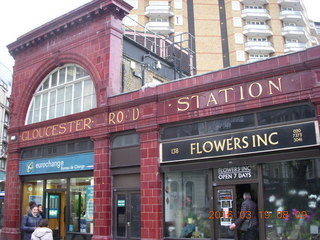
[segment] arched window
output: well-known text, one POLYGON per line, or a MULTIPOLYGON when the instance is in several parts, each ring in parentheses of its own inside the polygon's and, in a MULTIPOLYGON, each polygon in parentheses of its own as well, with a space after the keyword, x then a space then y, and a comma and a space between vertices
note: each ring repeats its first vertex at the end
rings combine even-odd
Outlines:
POLYGON ((94 86, 92 80, 89 75, 84 69, 77 65, 72 65, 68 64, 58 68, 51 72, 41 83, 34 94, 29 106, 26 120, 26 124, 30 124, 76 113, 88 110, 96 107, 96 95, 94 86))

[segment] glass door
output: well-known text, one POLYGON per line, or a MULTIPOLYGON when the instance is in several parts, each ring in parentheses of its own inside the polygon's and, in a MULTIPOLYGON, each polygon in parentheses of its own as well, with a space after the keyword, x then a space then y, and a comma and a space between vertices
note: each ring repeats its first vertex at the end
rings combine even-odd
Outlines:
POLYGON ((115 195, 115 231, 115 235, 117 239, 136 239, 140 238, 140 212, 141 214, 140 207, 140 192, 125 191, 127 192, 117 192, 115 195))
POLYGON ((214 210, 210 212, 209 219, 214 220, 215 228, 215 239, 222 240, 237 240, 237 230, 230 230, 229 227, 234 221, 236 216, 236 201, 235 186, 229 186, 222 187, 214 187, 214 210))

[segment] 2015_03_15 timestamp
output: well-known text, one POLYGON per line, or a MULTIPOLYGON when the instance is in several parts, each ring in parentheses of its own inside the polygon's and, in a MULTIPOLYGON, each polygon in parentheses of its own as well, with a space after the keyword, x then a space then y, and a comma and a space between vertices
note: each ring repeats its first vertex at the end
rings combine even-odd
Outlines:
MULTIPOLYGON (((242 219, 246 219, 259 218, 269 219, 275 213, 275 217, 279 219, 285 219, 289 217, 289 212, 287 211, 279 211, 275 212, 269 211, 258 211, 256 216, 250 211, 241 211, 238 213, 238 217, 242 219)), ((209 211, 209 219, 213 220, 214 219, 227 218, 232 219, 237 217, 237 213, 236 215, 233 211, 209 211)), ((295 216, 296 220, 301 218, 305 220, 308 215, 307 211, 297 211, 295 212, 295 216)))

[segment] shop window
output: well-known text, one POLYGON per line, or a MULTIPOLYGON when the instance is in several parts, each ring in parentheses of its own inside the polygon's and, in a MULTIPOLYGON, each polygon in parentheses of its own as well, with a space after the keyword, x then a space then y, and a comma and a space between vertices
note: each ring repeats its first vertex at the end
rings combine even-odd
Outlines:
POLYGON ((254 116, 255 115, 251 114, 250 115, 246 115, 234 117, 227 118, 208 121, 207 125, 208 131, 208 133, 213 133, 223 131, 232 130, 249 127, 253 127, 254 125, 254 116))
POLYGON ((131 134, 124 135, 116 136, 115 136, 112 141, 112 148, 117 148, 131 146, 135 145, 139 145, 140 143, 139 135, 135 133, 131 134))
POLYGON ((130 133, 132 134, 118 135, 117 135, 112 138, 111 145, 111 166, 112 168, 119 167, 126 167, 139 166, 140 164, 140 139, 139 134, 135 133, 130 133))
POLYGON ((43 204, 43 180, 29 180, 31 181, 24 182, 23 185, 23 193, 22 206, 22 210, 21 214, 23 215, 27 214, 28 208, 29 210, 29 205, 28 205, 30 201, 34 201, 38 204, 43 204))
POLYGON ((303 105, 301 106, 295 106, 282 109, 270 110, 271 111, 258 112, 257 115, 258 121, 258 125, 262 125, 278 123, 285 122, 294 121, 298 120, 311 118, 315 117, 315 112, 313 108, 309 105, 303 105))
POLYGON ((47 120, 88 110, 96 107, 96 94, 92 80, 86 71, 79 66, 75 65, 66 65, 57 69, 56 69, 45 78, 34 94, 29 106, 28 112, 26 120, 26 124, 29 124, 47 120))
POLYGON ((209 206, 208 183, 208 175, 207 171, 195 171, 191 172, 187 172, 165 173, 165 191, 164 195, 165 217, 165 237, 180 238, 208 238, 211 236, 210 229, 210 222, 208 218, 209 206))
POLYGON ((93 177, 86 178, 70 178, 70 210, 69 231, 72 232, 93 233, 93 177))
POLYGON ((192 123, 194 124, 190 124, 179 126, 173 127, 169 127, 164 130, 162 134, 162 139, 169 139, 174 138, 185 137, 190 136, 203 134, 205 131, 205 127, 204 123, 192 123))
POLYGON ((72 141, 62 143, 46 145, 39 147, 35 148, 23 149, 21 155, 21 159, 26 160, 24 159, 29 159, 45 157, 59 156, 71 153, 73 153, 88 152, 93 151, 94 147, 93 145, 93 141, 92 141, 88 139, 83 139, 85 140, 72 141))
POLYGON ((67 187, 67 180, 65 179, 49 179, 48 181, 47 179, 46 188, 49 189, 66 189, 67 187))
POLYGON ((270 213, 270 217, 265 219, 266 239, 313 239, 313 237, 319 235, 320 215, 320 174, 314 174, 316 169, 320 167, 319 160, 297 160, 291 161, 271 163, 263 165, 264 191, 264 209, 270 213), (270 174, 272 169, 278 169, 276 178, 270 174), (287 168, 289 173, 287 176, 285 172, 280 171, 283 167, 287 168))
POLYGON ((189 180, 186 184, 185 189, 186 189, 185 198, 186 198, 185 205, 186 207, 191 208, 193 204, 194 187, 194 183, 190 181, 189 180))

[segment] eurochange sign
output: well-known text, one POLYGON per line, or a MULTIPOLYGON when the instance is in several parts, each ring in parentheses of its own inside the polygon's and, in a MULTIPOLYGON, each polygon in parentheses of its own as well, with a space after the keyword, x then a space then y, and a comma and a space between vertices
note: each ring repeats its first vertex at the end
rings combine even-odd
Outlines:
POLYGON ((54 173, 67 172, 76 171, 93 170, 94 166, 94 152, 88 152, 86 153, 76 154, 60 156, 48 158, 44 158, 28 160, 24 160, 19 162, 19 175, 28 175, 41 174, 54 173))
POLYGON ((245 154, 297 148, 318 145, 320 144, 319 139, 318 123, 315 121, 303 123, 259 129, 248 131, 201 137, 191 139, 166 142, 161 144, 161 163, 190 160, 202 159, 245 154))

